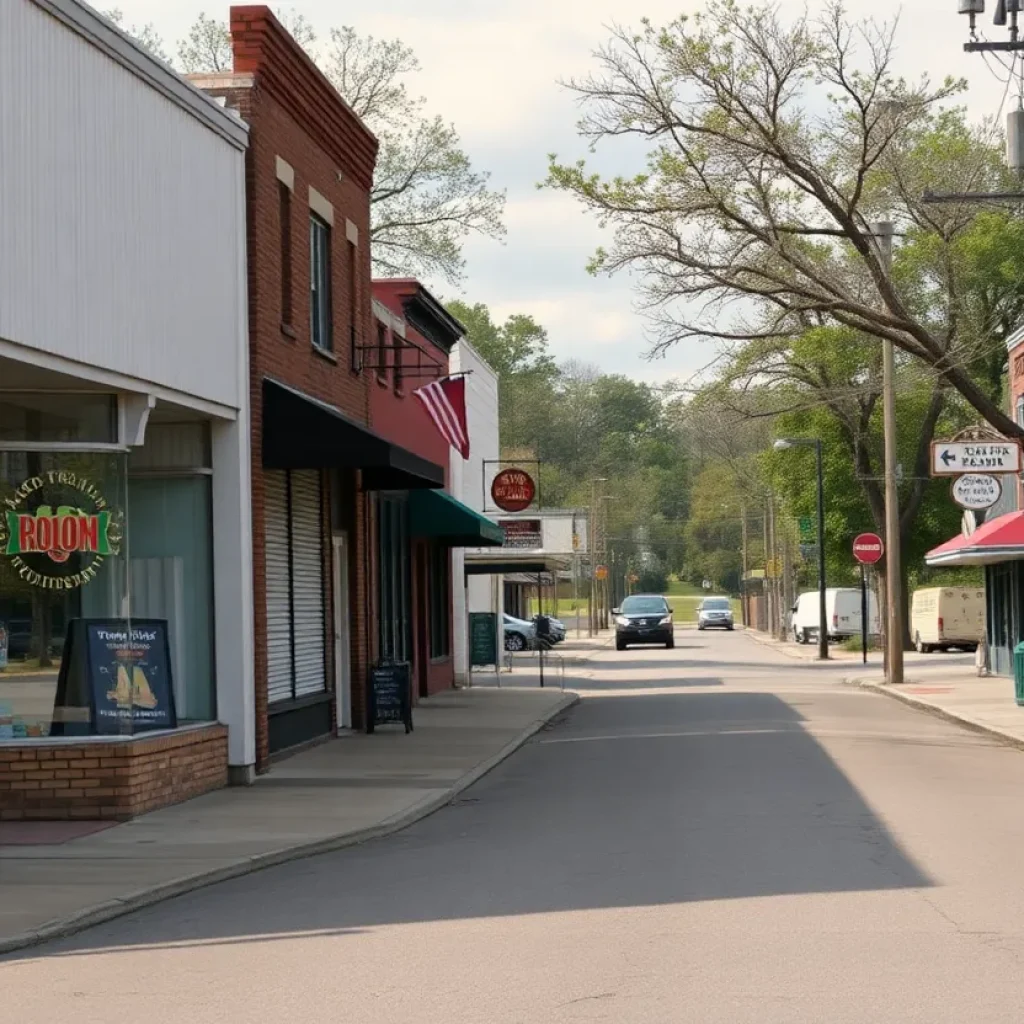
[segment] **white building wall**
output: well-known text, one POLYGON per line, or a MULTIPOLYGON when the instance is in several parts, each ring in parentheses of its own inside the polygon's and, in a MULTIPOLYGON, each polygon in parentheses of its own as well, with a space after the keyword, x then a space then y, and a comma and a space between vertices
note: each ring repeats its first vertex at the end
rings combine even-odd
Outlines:
POLYGON ((213 457, 212 514, 218 718, 229 726, 229 761, 235 781, 249 781, 255 760, 245 175, 246 125, 153 58, 80 0, 0 0, 0 387, 96 387, 120 394, 122 441, 141 446, 149 412, 159 400, 194 409, 210 419, 213 457))
MULTIPOLYGON (((467 341, 461 340, 451 351, 449 364, 451 373, 470 371, 466 379, 467 424, 470 438, 470 458, 464 461, 454 449, 451 457, 450 492, 462 503, 479 512, 484 510, 485 462, 498 460, 500 453, 498 376, 467 341)), ((501 577, 487 575, 464 577, 464 549, 454 549, 452 555, 454 670, 457 684, 466 682, 469 674, 468 641, 468 614, 472 611, 503 613, 503 591, 501 577)))
POLYGON ((0 339, 238 409, 248 382, 240 378, 236 347, 239 304, 244 302, 245 279, 236 272, 245 251, 244 205, 235 200, 244 186, 245 125, 144 52, 78 0, 3 0, 0 4, 0 270, 0 339))

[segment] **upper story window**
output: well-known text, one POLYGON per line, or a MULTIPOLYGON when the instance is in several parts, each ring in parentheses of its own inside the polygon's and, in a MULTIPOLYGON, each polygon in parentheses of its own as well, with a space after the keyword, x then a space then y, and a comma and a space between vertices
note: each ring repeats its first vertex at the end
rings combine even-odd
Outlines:
POLYGON ((387 326, 383 323, 377 320, 377 350, 376 359, 377 375, 386 381, 389 369, 389 342, 387 326))
POLYGON ((326 351, 333 351, 333 331, 331 301, 331 227, 317 215, 310 215, 310 240, 311 338, 313 345, 326 351))
POLYGON ((1024 426, 1024 395, 1020 395, 1016 400, 1015 411, 1015 422, 1020 426, 1024 426))
POLYGON ((279 182, 280 257, 281 265, 281 324, 290 329, 293 325, 293 306, 292 291, 293 287, 292 266, 292 216, 291 211, 292 195, 291 190, 285 182, 279 182))

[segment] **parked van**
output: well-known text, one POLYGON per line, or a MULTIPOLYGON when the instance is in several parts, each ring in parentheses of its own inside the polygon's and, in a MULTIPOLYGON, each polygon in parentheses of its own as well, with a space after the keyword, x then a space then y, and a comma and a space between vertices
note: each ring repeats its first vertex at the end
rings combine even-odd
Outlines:
MULTIPOLYGON (((861 609, 861 591, 855 588, 831 588, 826 590, 826 622, 830 641, 860 635, 862 622, 861 609)), ((815 590, 801 593, 791 611, 791 627, 795 641, 805 644, 817 638, 819 626, 819 592, 815 590)), ((877 602, 873 593, 868 591, 869 632, 874 635, 879 634, 879 618, 877 602)))
POLYGON ((911 618, 911 634, 917 651, 927 653, 936 649, 947 650, 951 647, 973 650, 984 640, 986 628, 986 604, 984 588, 962 587, 935 587, 916 590, 912 595, 911 618))

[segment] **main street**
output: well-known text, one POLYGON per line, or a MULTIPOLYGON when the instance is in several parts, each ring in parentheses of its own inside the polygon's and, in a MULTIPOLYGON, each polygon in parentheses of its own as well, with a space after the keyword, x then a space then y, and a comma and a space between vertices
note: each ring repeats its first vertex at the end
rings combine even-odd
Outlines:
POLYGON ((752 1023, 1019 1022, 1024 1004, 1024 805, 1024 754, 841 681, 857 666, 795 661, 742 635, 679 631, 676 650, 604 651, 577 683, 584 700, 448 808, 390 839, 246 876, 0 961, 0 992, 18 1024, 251 1022, 499 1024, 584 1021, 752 1023))

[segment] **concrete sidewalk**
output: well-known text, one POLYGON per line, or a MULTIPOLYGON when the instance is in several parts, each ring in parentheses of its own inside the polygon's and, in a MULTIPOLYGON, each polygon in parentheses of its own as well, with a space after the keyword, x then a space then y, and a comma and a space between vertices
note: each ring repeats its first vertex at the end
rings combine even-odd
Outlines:
POLYGON ((551 719, 578 700, 578 695, 557 689, 473 688, 439 694, 416 706, 412 735, 391 727, 335 739, 279 762, 251 787, 226 789, 110 827, 103 823, 3 823, 0 827, 0 954, 78 930, 187 891, 293 859, 333 850, 390 834, 437 810, 518 748, 551 719))
POLYGON ((1024 709, 1015 703, 1013 679, 997 676, 979 677, 974 669, 965 665, 943 665, 936 656, 924 655, 906 667, 907 681, 898 686, 886 686, 880 672, 859 675, 847 681, 883 694, 967 727, 996 737, 1024 749, 1024 709))

